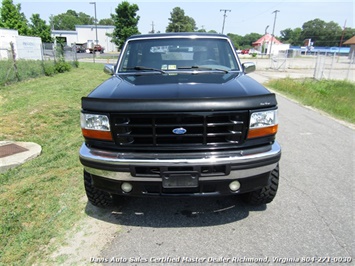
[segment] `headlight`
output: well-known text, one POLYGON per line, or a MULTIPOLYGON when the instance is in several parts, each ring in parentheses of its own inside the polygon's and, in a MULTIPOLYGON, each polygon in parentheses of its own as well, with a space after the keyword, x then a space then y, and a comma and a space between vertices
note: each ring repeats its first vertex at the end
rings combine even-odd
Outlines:
POLYGON ((270 126, 277 124, 278 124, 277 117, 277 110, 271 110, 273 111, 256 112, 251 114, 250 123, 250 128, 256 128, 270 126))
POLYGON ((255 112, 251 114, 249 127, 248 138, 254 138, 261 137, 269 135, 273 135, 277 133, 278 125, 278 111, 276 110, 268 110, 270 111, 255 112))
POLYGON ((97 130, 110 131, 109 119, 108 118, 106 115, 102 115, 88 114, 81 113, 81 127, 86 129, 97 130))
POLYGON ((112 136, 111 136, 109 119, 106 115, 102 115, 92 114, 81 113, 81 125, 83 136, 87 138, 96 139, 108 140, 112 140, 112 136))

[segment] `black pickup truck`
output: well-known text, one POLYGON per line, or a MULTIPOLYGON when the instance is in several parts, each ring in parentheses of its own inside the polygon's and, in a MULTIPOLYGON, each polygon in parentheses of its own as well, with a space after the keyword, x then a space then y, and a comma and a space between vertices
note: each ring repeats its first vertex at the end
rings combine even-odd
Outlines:
POLYGON ((241 195, 246 202, 256 205, 270 203, 276 195, 279 179, 279 162, 281 155, 281 149, 275 138, 278 127, 278 109, 275 95, 247 75, 256 69, 253 63, 241 63, 231 42, 226 35, 199 33, 168 33, 163 34, 136 35, 127 39, 116 65, 105 65, 104 69, 111 77, 82 99, 81 123, 82 133, 85 140, 80 150, 80 160, 84 167, 84 183, 88 200, 94 205, 102 207, 112 203, 114 196, 198 196, 241 195))

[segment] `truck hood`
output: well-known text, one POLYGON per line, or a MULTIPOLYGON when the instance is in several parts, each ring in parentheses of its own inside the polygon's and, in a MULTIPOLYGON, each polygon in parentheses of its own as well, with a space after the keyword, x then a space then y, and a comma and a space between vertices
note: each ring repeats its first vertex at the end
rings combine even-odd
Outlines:
POLYGON ((82 109, 90 111, 110 112, 133 111, 139 112, 146 111, 196 111, 239 110, 267 108, 277 106, 276 98, 274 94, 269 92, 266 88, 251 78, 242 73, 227 73, 191 74, 161 75, 145 73, 141 75, 117 75, 112 77, 100 85, 91 93, 86 97, 82 97, 82 109))
POLYGON ((99 98, 124 99, 179 99, 227 97, 243 97, 264 94, 268 93, 267 89, 257 82, 249 77, 241 73, 230 73, 226 74, 222 73, 197 73, 199 74, 184 73, 166 75, 145 73, 142 75, 120 75, 114 76, 103 83, 94 90, 88 97, 99 98))

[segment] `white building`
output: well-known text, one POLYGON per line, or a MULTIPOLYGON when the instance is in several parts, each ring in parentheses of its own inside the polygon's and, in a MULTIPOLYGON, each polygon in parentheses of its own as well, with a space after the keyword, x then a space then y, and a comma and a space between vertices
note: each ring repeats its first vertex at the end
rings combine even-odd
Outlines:
POLYGON ((252 44, 254 48, 255 49, 260 52, 264 52, 266 54, 271 54, 276 55, 281 51, 285 51, 289 49, 290 45, 291 44, 283 44, 278 40, 270 34, 267 33, 258 40, 252 43, 252 44))
POLYGON ((16 42, 16 38, 18 35, 18 31, 16 30, 4 29, 0 28, 0 59, 8 59, 10 53, 9 52, 11 49, 10 44, 11 42, 14 43, 16 42))
POLYGON ((15 58, 19 59, 42 60, 43 56, 42 51, 42 43, 41 38, 37 37, 25 36, 19 36, 18 31, 10 29, 0 29, 0 59, 8 59, 12 56, 11 53, 11 47, 10 43, 13 43, 14 46, 15 58))
POLYGON ((96 43, 96 28, 97 30, 97 40, 98 44, 99 44, 105 48, 105 52, 113 52, 117 51, 117 46, 111 42, 112 38, 106 35, 108 34, 112 34, 114 30, 114 26, 98 25, 75 25, 75 31, 52 30, 52 37, 61 37, 68 46, 71 46, 75 44, 92 43, 96 43))

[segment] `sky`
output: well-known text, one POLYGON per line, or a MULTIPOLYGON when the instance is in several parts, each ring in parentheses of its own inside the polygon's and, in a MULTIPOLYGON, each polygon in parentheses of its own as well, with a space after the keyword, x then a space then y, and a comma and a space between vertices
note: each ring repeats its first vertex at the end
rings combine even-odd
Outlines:
MULTIPOLYGON (((310 0, 306 1, 302 0, 295 1, 285 0, 224 0, 220 1, 202 0, 182 0, 178 1, 170 0, 128 0, 129 3, 138 5, 139 9, 138 14, 140 17, 138 28, 141 33, 147 33, 152 30, 152 24, 154 24, 154 31, 164 32, 169 22, 170 14, 175 7, 180 7, 185 11, 185 15, 191 17, 195 20, 196 25, 199 29, 203 28, 207 31, 214 30, 221 33, 222 31, 224 16, 224 11, 220 10, 227 10, 225 19, 224 34, 231 33, 243 36, 252 32, 263 34, 267 31, 268 33, 272 33, 273 29, 276 36, 280 36, 280 31, 289 28, 294 29, 298 27, 302 27, 303 23, 318 18, 327 22, 333 21, 337 23, 342 27, 348 27, 355 28, 354 24, 355 16, 355 0, 341 0, 337 1, 319 0, 310 0), (275 13, 278 14, 275 21, 275 13), (273 12, 276 10, 280 12, 273 12)), ((95 16, 94 7, 90 2, 96 2, 97 19, 110 18, 110 13, 115 13, 115 9, 122 0, 89 0, 85 1, 81 0, 12 0, 16 4, 21 3, 21 10, 29 21, 32 14, 37 13, 48 23, 51 15, 57 15, 65 12, 70 9, 88 14, 93 17, 95 16)))

